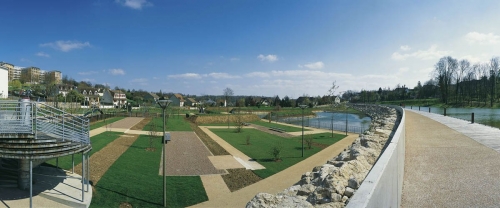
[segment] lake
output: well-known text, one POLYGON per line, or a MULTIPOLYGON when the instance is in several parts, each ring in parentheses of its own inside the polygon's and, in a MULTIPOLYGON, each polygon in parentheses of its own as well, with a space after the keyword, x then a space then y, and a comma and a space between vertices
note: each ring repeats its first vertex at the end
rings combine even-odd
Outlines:
MULTIPOLYGON (((348 132, 359 133, 363 131, 368 129, 371 122, 371 118, 367 116, 363 116, 356 114, 347 113, 316 112, 316 116, 312 117, 304 117, 304 126, 308 126, 317 128, 328 129, 332 130, 332 122, 333 124, 333 129, 340 131, 345 131, 346 127, 346 119, 347 117, 348 132), (333 116, 333 122, 332 119, 332 114, 333 116)), ((302 125, 302 117, 288 117, 286 118, 277 118, 281 122, 288 123, 298 125, 302 125)))
MULTIPOLYGON (((476 108, 446 108, 447 116, 453 117, 469 121, 471 121, 471 114, 474 113, 474 122, 498 128, 500 128, 500 109, 476 108)), ((444 108, 430 107, 432 113, 444 115, 444 108)), ((420 107, 421 111, 429 112, 429 107, 420 107)), ((418 110, 418 106, 409 107, 411 106, 407 106, 404 108, 418 110)))

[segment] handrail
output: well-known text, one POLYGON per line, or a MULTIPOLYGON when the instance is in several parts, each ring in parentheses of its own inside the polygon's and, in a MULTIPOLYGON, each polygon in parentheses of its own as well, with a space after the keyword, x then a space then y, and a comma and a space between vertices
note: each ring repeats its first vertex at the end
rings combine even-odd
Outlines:
POLYGON ((9 134, 23 133, 24 134, 33 134, 35 139, 46 136, 57 139, 68 140, 85 144, 90 144, 89 129, 90 124, 88 118, 79 117, 65 112, 61 110, 45 104, 26 100, 17 101, 3 100, 0 103, 0 133, 9 134))

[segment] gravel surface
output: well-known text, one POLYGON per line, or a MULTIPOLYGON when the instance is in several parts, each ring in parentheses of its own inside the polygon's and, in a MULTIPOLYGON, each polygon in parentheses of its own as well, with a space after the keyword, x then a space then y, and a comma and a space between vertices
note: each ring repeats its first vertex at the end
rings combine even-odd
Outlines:
MULTIPOLYGON (((171 132, 171 141, 166 146, 167 167, 166 169, 167 175, 176 176, 189 176, 213 174, 226 174, 226 170, 219 170, 214 167, 208 158, 208 156, 212 156, 211 152, 207 148, 201 141, 194 132, 171 132)), ((160 162, 159 174, 162 175, 162 162, 160 162)))

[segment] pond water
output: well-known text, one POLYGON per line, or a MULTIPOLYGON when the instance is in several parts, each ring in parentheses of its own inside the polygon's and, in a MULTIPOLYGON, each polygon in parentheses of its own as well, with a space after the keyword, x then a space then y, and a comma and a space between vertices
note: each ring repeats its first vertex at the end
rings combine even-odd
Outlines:
MULTIPOLYGON (((368 129, 371 122, 371 118, 367 116, 362 116, 357 114, 345 113, 318 112, 317 111, 315 117, 304 117, 304 126, 308 126, 317 128, 328 129, 332 130, 332 125, 334 130, 342 131, 346 131, 346 122, 347 124, 347 129, 349 132, 360 133, 368 129), (331 119, 333 115, 333 120, 331 119)), ((289 117, 287 118, 278 118, 279 122, 283 122, 298 125, 302 125, 302 117, 289 117)))
MULTIPOLYGON (((474 113, 474 122, 479 123, 490 126, 500 128, 500 109, 475 108, 446 108, 446 112, 447 116, 453 117, 469 121, 471 121, 471 114, 474 113)), ((444 108, 430 107, 431 113, 434 113, 444 115, 444 108)), ((417 110, 420 108, 417 106, 407 106, 404 108, 417 110)), ((429 107, 420 107, 421 111, 429 112, 429 107)))

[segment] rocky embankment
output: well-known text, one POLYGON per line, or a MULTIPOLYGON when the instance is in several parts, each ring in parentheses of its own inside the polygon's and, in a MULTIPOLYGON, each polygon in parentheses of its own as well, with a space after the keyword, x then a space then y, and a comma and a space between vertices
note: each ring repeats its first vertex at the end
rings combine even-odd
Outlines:
POLYGON ((246 206, 247 208, 284 207, 344 207, 355 193, 378 158, 386 142, 398 125, 398 115, 395 109, 383 106, 371 105, 353 105, 350 106, 367 114, 373 119, 369 130, 360 135, 358 139, 350 146, 337 156, 328 161, 324 165, 316 167, 310 172, 304 173, 299 181, 293 186, 277 194, 261 193, 257 194, 246 206))

